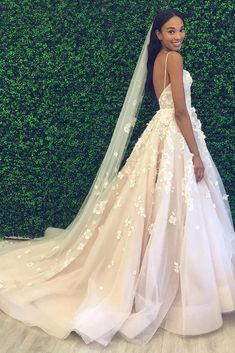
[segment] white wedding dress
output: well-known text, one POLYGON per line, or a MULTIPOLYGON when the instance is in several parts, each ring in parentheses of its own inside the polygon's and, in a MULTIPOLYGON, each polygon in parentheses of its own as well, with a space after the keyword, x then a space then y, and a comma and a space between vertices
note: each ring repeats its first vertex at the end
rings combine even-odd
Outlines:
POLYGON ((175 120, 171 84, 165 87, 159 99, 160 108, 149 122, 125 164, 103 194, 101 200, 94 205, 89 224, 82 227, 79 222, 68 229, 47 228, 45 237, 28 241, 0 241, 0 308, 6 313, 30 326, 37 326, 49 334, 64 339, 73 331, 77 332, 86 343, 94 341, 106 346, 117 332, 128 340, 139 342, 148 342, 159 327, 181 335, 198 335, 218 329, 222 324, 222 313, 235 311, 235 237, 227 197, 218 172, 207 149, 203 132, 195 110, 191 105, 191 89, 192 79, 190 73, 184 69, 183 76, 187 106, 198 146, 205 168, 205 176, 201 182, 196 184, 191 154, 175 120))

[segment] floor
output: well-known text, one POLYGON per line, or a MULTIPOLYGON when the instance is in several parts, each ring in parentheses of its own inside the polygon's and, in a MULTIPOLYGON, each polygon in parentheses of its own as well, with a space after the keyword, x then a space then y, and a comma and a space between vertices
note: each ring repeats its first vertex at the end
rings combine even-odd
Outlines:
POLYGON ((76 333, 72 333, 66 340, 60 340, 54 337, 49 336, 40 329, 35 327, 31 328, 27 327, 21 323, 11 318, 0 311, 0 352, 3 353, 91 353, 98 353, 102 352, 109 353, 235 353, 235 313, 223 314, 224 324, 221 328, 213 332, 199 336, 184 337, 172 334, 160 328, 149 343, 144 345, 138 345, 125 341, 122 337, 117 334, 108 346, 104 347, 94 343, 87 345, 84 342, 76 333))

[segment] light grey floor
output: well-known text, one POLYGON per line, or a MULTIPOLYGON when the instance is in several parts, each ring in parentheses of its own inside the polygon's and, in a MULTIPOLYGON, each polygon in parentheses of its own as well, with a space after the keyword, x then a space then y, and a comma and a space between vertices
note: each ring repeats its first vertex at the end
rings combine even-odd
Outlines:
POLYGON ((224 325, 219 329, 213 332, 199 336, 184 337, 172 334, 160 328, 149 343, 145 345, 138 345, 127 342, 122 337, 117 334, 106 348, 96 344, 86 345, 83 341, 77 334, 73 333, 65 340, 60 340, 56 338, 49 336, 41 330, 35 327, 31 328, 27 327, 21 323, 11 318, 0 311, 0 353, 89 353, 98 353, 102 352, 109 353, 235 353, 235 313, 223 314, 224 321, 224 325))

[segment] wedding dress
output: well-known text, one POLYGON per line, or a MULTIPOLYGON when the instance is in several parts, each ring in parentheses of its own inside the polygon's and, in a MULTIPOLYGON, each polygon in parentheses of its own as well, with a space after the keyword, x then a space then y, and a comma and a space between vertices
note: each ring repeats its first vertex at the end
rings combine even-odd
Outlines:
POLYGON ((0 241, 0 308, 6 313, 30 326, 37 326, 49 334, 64 339, 73 331, 77 332, 87 344, 94 341, 106 346, 117 332, 129 341, 148 342, 159 327, 180 335, 198 335, 218 329, 222 324, 222 313, 235 311, 235 237, 227 197, 220 177, 206 146, 205 139, 195 108, 191 106, 191 90, 192 78, 188 70, 183 70, 183 80, 187 107, 200 153, 205 167, 205 176, 201 182, 196 183, 191 154, 175 120, 171 84, 165 87, 159 99, 160 108, 148 123, 123 167, 102 194, 102 198, 94 206, 90 221, 81 235, 78 223, 64 230, 48 228, 45 237, 26 242, 0 241))

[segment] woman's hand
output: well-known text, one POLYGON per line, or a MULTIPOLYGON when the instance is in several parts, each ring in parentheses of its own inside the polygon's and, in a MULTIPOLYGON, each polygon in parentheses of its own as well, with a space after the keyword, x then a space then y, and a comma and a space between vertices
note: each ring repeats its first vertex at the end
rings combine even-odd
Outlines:
POLYGON ((201 156, 194 155, 192 160, 193 160, 194 169, 195 177, 197 182, 200 182, 204 176, 204 169, 205 169, 202 161, 200 157, 201 156))

